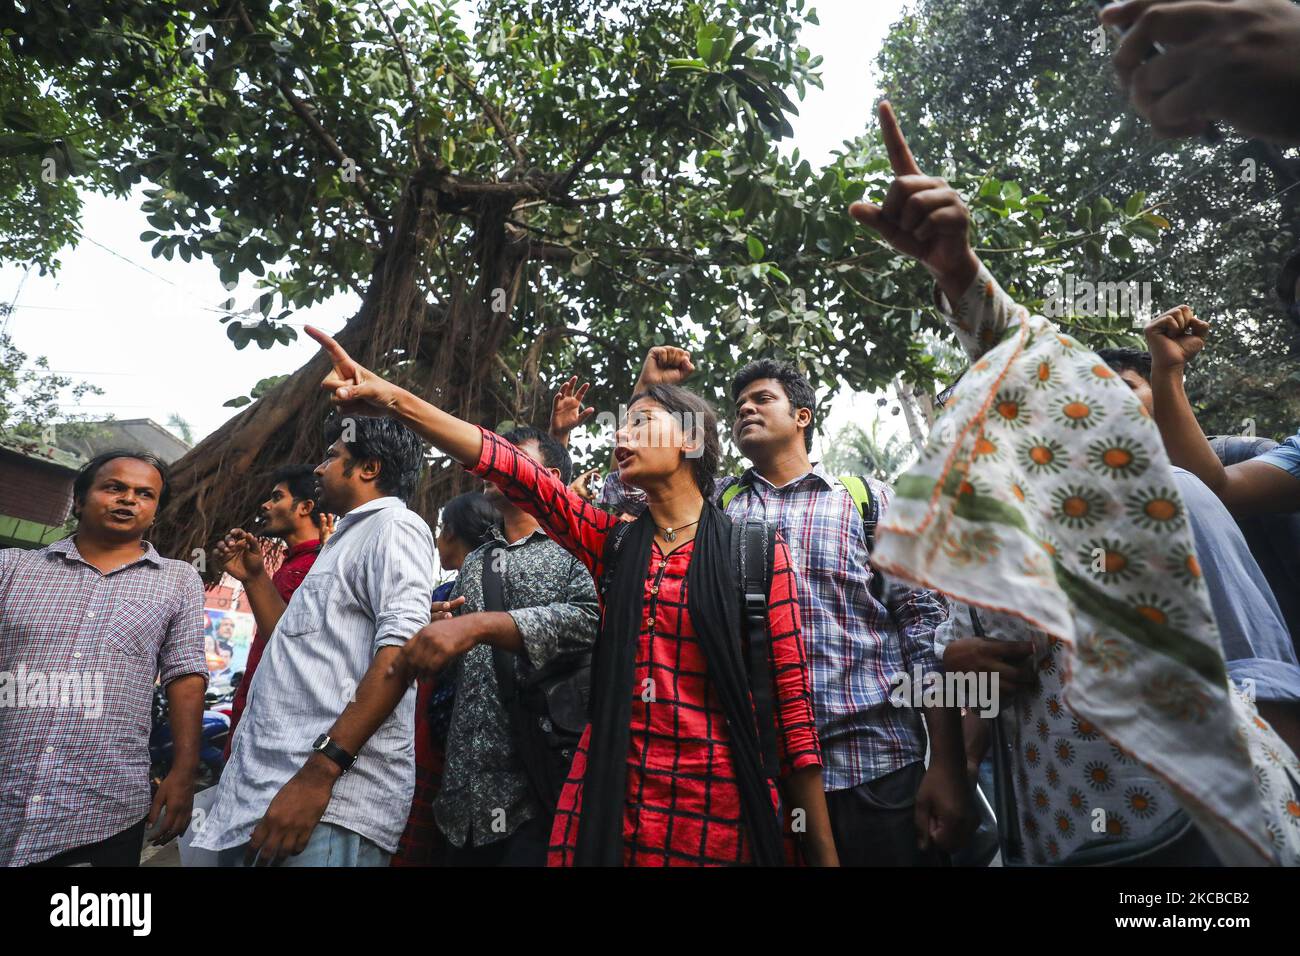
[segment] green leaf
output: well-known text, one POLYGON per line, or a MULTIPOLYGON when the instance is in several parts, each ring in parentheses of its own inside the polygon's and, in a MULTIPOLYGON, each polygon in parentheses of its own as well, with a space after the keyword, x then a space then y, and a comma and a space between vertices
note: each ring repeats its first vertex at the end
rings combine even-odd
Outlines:
POLYGON ((1149 241, 1155 243, 1159 241, 1159 232, 1154 226, 1143 220, 1130 223, 1128 229, 1132 234, 1149 241))
POLYGON ((223 403, 223 407, 238 408, 242 407, 251 403, 252 399, 248 396, 239 396, 223 403))
POLYGON ((700 58, 710 64, 717 63, 725 58, 730 44, 725 40, 723 28, 715 24, 706 24, 697 32, 696 49, 700 58))
POLYGON ((751 235, 747 237, 746 242, 748 252, 752 261, 756 262, 761 260, 765 251, 765 245, 756 237, 751 235))

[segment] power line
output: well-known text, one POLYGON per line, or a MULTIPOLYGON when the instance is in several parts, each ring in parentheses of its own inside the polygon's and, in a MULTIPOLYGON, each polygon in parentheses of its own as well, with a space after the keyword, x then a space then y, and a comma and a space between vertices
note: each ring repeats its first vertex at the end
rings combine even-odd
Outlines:
POLYGON ((155 272, 127 257, 119 253, 102 243, 87 235, 83 234, 82 238, 119 259, 152 276, 173 286, 178 285, 175 282, 155 272))
POLYGON ((24 287, 30 272, 31 267, 30 265, 25 268, 17 289, 4 316, 3 326, 0 326, 0 334, 7 334, 8 325, 13 312, 18 306, 18 300, 24 287))

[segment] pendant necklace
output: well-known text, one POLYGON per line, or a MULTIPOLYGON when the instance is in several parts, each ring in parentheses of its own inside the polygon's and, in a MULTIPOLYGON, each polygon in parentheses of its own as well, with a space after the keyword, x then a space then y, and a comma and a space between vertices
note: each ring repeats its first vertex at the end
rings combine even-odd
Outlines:
POLYGON ((664 534, 666 540, 670 543, 676 541, 677 533, 698 523, 700 519, 696 519, 696 521, 674 528, 671 527, 658 529, 664 534))

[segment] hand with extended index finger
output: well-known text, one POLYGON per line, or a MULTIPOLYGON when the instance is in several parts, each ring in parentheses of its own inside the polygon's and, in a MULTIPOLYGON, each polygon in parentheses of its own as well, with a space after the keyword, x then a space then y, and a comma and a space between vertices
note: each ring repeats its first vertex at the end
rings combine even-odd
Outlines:
POLYGON ((911 152, 890 104, 884 100, 878 109, 882 135, 895 177, 883 203, 857 202, 849 206, 849 213, 859 222, 873 229, 895 249, 922 262, 941 283, 952 298, 949 286, 955 288, 958 296, 970 285, 979 269, 979 263, 969 245, 970 214, 959 194, 942 179, 923 175, 911 152))
POLYGON ((320 344, 332 362, 332 370, 321 383, 321 387, 330 393, 332 402, 341 413, 372 417, 392 416, 401 390, 353 360, 334 338, 321 330, 309 325, 304 328, 308 335, 320 344))

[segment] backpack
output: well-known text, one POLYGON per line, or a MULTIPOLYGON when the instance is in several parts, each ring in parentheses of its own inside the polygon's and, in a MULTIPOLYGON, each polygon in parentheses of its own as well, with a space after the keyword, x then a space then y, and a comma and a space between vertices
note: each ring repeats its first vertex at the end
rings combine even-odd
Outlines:
MULTIPOLYGON (((838 476, 837 479, 849 494, 860 514, 863 525, 865 542, 869 556, 874 549, 876 528, 879 517, 879 506, 876 496, 872 494, 868 481, 861 476, 838 476)), ((883 606, 885 602, 885 581, 882 573, 873 568, 869 591, 873 597, 883 606)), ((748 490, 751 486, 741 480, 725 489, 720 498, 720 507, 725 511, 730 502, 743 490, 748 490)))
MULTIPOLYGON (((515 654, 494 646, 492 652, 499 697, 508 716, 515 752, 523 765, 530 789, 544 810, 551 813, 556 805, 582 733, 589 720, 591 651, 561 655, 519 680, 515 670, 515 654)), ((484 555, 482 580, 484 611, 506 611, 500 562, 504 546, 495 545, 484 555)))
MULTIPOLYGON (((742 521, 732 519, 730 549, 738 573, 739 599, 743 610, 744 632, 741 645, 757 725, 764 776, 775 782, 779 776, 779 755, 776 739, 776 719, 772 677, 768 653, 770 626, 768 601, 774 570, 776 526, 758 519, 749 518, 742 521)), ((602 602, 612 579, 612 569, 630 525, 623 523, 613 530, 605 542, 604 572, 599 583, 602 602)))

